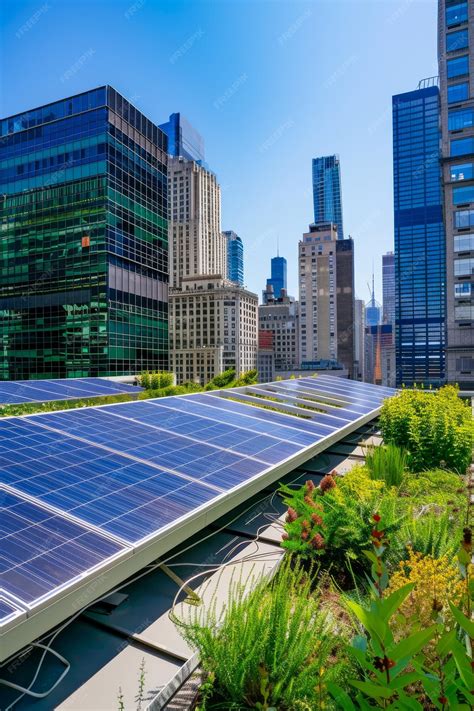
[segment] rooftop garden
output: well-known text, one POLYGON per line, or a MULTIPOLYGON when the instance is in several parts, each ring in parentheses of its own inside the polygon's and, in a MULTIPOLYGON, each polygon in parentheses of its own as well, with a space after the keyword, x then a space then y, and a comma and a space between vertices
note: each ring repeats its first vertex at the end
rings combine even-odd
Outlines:
POLYGON ((437 392, 403 391, 384 402, 380 418, 383 446, 367 448, 365 461, 341 477, 335 470, 317 482, 309 480, 301 487, 280 486, 279 492, 288 510, 282 523, 282 542, 285 553, 272 579, 243 580, 236 575, 222 613, 215 605, 195 607, 189 618, 178 620, 183 636, 200 655, 203 682, 194 708, 200 711, 219 709, 273 711, 363 710, 377 708, 398 710, 449 709, 472 709, 474 701, 473 618, 474 569, 472 563, 472 483, 469 472, 472 455, 474 429, 470 407, 459 398, 455 387, 446 387, 437 392))

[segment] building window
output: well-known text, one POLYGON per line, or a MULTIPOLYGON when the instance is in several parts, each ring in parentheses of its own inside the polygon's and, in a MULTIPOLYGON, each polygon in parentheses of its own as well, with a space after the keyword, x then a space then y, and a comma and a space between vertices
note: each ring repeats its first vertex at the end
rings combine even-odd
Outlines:
POLYGON ((474 258, 468 258, 464 259, 458 259, 454 260, 454 276, 467 276, 474 275, 474 258))
POLYGON ((456 84, 448 87, 447 92, 448 99, 448 103, 456 103, 468 99, 469 95, 469 89, 467 81, 462 83, 456 84))
POLYGON ((457 298, 469 298, 471 295, 471 282, 467 283, 460 283, 454 285, 454 296, 457 298))
POLYGON ((450 153, 451 157, 465 155, 469 154, 474 153, 474 136, 466 138, 451 140, 450 145, 450 153))
POLYGON ((474 227, 474 210, 460 210, 454 212, 454 224, 456 229, 460 229, 470 227, 474 227))
POLYGON ((450 33, 446 35, 446 51, 449 52, 458 50, 463 49, 468 47, 468 29, 464 29, 454 32, 450 33))
POLYGON ((460 305, 455 307, 455 320, 474 320, 474 305, 460 305))
POLYGON ((450 168, 450 173, 451 181, 460 181, 472 179, 474 176, 474 163, 469 163, 465 164, 452 165, 450 168))
POLYGON ((474 125, 474 109, 468 108, 464 109, 450 110, 448 116, 448 130, 460 130, 464 128, 471 127, 474 125))
POLYGON ((454 58, 447 61, 447 75, 448 79, 456 77, 465 75, 469 73, 468 54, 463 56, 454 58))
POLYGON ((474 250, 474 233, 465 234, 459 235, 454 236, 454 251, 457 252, 469 251, 474 250))
POLYGON ((462 187, 458 187, 453 189, 453 204, 457 205, 474 201, 474 186, 464 186, 462 187))
POLYGON ((447 7, 446 10, 446 24, 448 28, 453 26, 467 21, 468 17, 468 5, 467 0, 447 7))

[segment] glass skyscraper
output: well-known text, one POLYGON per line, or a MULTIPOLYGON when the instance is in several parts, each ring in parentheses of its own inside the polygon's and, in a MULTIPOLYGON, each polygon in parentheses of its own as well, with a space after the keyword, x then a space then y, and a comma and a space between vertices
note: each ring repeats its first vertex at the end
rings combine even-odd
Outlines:
POLYGON ((0 262, 0 330, 1 336, 0 379, 16 379, 118 375, 168 367, 168 246, 167 223, 167 147, 165 134, 111 87, 105 86, 1 120, 0 211, 2 223, 0 262))
POLYGON ((394 325, 395 321, 395 256, 393 252, 388 252, 382 255, 382 272, 383 294, 383 313, 382 320, 383 324, 390 323, 394 325))
POLYGON ((178 113, 174 113, 169 116, 169 121, 158 126, 168 137, 168 153, 173 156, 195 161, 203 164, 205 159, 204 141, 201 135, 194 128, 185 117, 178 113))
POLYGON ((395 314, 396 386, 420 384, 439 386, 445 380, 445 237, 443 217, 440 161, 439 90, 434 82, 423 82, 423 88, 393 97, 393 130, 396 305, 395 314))
POLYGON ((224 231, 223 233, 227 240, 227 278, 241 286, 244 284, 244 252, 243 243, 240 237, 233 231, 224 231))
POLYGON ((338 234, 338 239, 344 239, 341 184, 340 161, 338 155, 332 155, 323 157, 314 158, 312 162, 312 171, 314 214, 314 220, 315 224, 332 222, 336 225, 338 234))
MULTIPOLYGON (((266 280, 267 287, 271 286, 273 289, 273 294, 274 298, 279 298, 281 295, 281 289, 287 289, 287 260, 282 257, 278 256, 271 259, 271 277, 266 280)), ((266 292, 263 290, 263 300, 266 304, 266 292)))

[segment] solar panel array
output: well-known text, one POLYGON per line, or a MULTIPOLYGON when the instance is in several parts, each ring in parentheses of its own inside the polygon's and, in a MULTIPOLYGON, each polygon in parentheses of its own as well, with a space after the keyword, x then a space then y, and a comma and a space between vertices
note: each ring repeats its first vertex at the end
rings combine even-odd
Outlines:
POLYGON ((214 501, 280 465, 289 463, 307 449, 309 459, 316 446, 375 416, 384 398, 395 391, 327 376, 320 376, 236 389, 87 408, 0 420, 1 542, 0 567, 0 623, 9 623, 17 616, 25 615, 46 601, 58 598, 66 589, 89 577, 102 567, 127 556, 214 501))
POLYGON ((0 405, 56 401, 123 394, 136 394, 141 391, 141 387, 97 377, 86 378, 47 380, 0 381, 0 405))

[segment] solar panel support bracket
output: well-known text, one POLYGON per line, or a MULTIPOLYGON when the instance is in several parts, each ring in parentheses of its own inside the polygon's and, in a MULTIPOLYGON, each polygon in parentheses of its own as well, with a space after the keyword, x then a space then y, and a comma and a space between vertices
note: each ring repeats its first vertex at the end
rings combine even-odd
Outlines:
POLYGON ((202 601, 198 594, 189 586, 175 573, 164 563, 160 565, 160 566, 164 573, 174 582, 188 594, 184 601, 188 604, 195 605, 200 605, 202 601))

